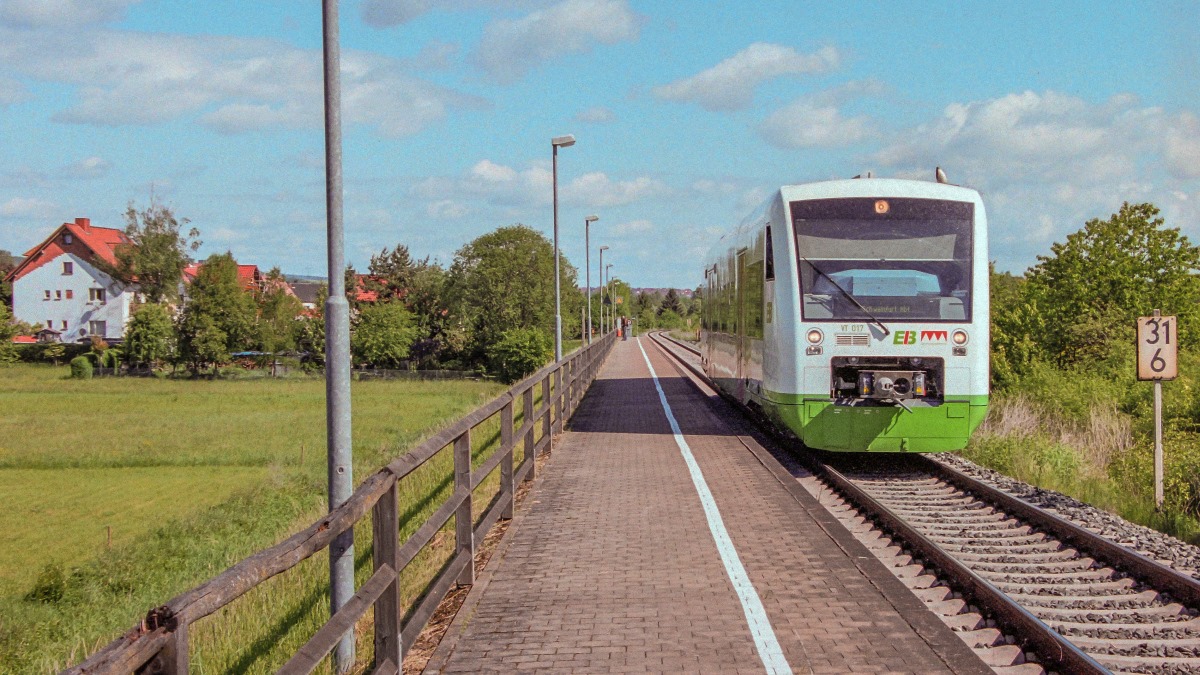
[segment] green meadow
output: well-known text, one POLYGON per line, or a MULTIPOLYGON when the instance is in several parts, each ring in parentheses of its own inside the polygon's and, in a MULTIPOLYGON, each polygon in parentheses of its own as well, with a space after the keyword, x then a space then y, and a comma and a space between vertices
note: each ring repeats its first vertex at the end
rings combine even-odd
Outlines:
MULTIPOLYGON (((149 609, 309 524, 325 510, 325 440, 323 379, 183 380, 128 378, 69 380, 66 368, 20 365, 0 369, 0 500, 9 510, 7 541, 0 549, 0 662, 5 672, 51 673, 78 661, 134 624, 149 609)), ((322 553, 194 626, 191 638, 194 672, 267 672, 275 670, 327 617, 326 558, 322 553)), ((493 383, 452 381, 422 382, 372 380, 352 384, 356 483, 414 445, 423 437, 494 397, 503 388, 493 383)), ((400 484, 401 512, 411 530, 449 494, 452 472, 447 451, 400 484)), ((406 570, 403 582, 406 599, 413 601, 453 548, 442 544, 406 570)), ((370 519, 355 529, 360 576, 370 573, 370 519)), ((483 461, 496 433, 485 427, 475 438, 476 463, 483 461)), ((495 477, 477 490, 476 499, 486 504, 496 485, 495 477)), ((362 629, 360 654, 369 658, 369 629, 362 629)))

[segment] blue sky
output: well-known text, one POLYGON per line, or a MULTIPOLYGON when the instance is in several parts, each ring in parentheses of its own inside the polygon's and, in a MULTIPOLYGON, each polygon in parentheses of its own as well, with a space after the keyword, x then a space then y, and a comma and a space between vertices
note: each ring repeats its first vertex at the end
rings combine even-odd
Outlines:
MULTIPOLYGON (((1021 271, 1091 217, 1106 217, 1124 201, 1152 201, 1193 240, 1200 240, 1200 3, 996 2, 726 3, 619 0, 346 0, 340 5, 343 60, 347 257, 364 270, 372 252, 401 243, 448 264, 455 250, 478 235, 517 222, 551 232, 550 137, 574 133, 579 143, 559 153, 561 245, 573 264, 583 265, 583 218, 596 213, 591 246, 608 245, 614 274, 638 286, 696 286, 707 246, 779 185, 859 174, 930 179, 935 165, 983 193, 993 228, 991 256, 1003 270, 1021 271)), ((126 204, 145 205, 153 195, 202 230, 202 254, 231 250, 240 261, 300 274, 325 273, 320 3, 288 1, 0 0, 0 248, 23 253, 61 222, 85 215, 98 225, 120 227, 126 204)))

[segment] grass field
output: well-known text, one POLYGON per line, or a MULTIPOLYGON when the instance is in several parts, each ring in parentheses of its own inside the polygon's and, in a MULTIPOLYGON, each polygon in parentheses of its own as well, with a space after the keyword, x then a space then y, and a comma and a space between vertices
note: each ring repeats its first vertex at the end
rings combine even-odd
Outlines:
MULTIPOLYGON (((0 668, 5 672, 52 672, 74 661, 134 623, 146 610, 308 524, 324 510, 324 381, 318 380, 179 381, 125 378, 78 381, 65 379, 66 368, 20 365, 0 369, 0 500, 15 511, 0 561, 0 668), (113 529, 112 547, 108 547, 106 526, 113 529)), ((352 385, 356 483, 440 425, 457 418, 497 394, 501 388, 491 383, 367 381, 352 385)), ((193 638, 197 672, 260 672, 276 661, 273 644, 294 625, 320 623, 327 601, 320 585, 324 556, 317 556, 297 575, 271 582, 294 593, 254 593, 221 613, 224 628, 202 622, 193 638)), ((433 475, 423 483, 414 482, 408 508, 425 512, 444 480, 433 475)), ((369 547, 361 547, 359 560, 369 561, 369 547)))

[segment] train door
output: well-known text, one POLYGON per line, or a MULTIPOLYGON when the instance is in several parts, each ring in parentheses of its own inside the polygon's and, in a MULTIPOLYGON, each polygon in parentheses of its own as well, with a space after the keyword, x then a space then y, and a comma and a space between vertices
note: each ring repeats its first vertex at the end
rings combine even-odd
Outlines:
POLYGON ((745 400, 745 379, 747 375, 745 365, 749 352, 749 340, 747 326, 747 276, 746 248, 737 252, 736 267, 736 322, 735 331, 736 353, 736 365, 737 391, 739 400, 745 400))

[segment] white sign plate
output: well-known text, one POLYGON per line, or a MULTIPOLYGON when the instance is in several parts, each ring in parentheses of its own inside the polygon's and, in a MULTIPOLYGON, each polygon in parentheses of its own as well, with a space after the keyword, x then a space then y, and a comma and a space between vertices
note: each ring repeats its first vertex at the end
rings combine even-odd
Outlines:
POLYGON ((1140 317, 1137 321, 1138 380, 1174 380, 1177 375, 1177 325, 1175 316, 1163 316, 1159 317, 1140 317))

